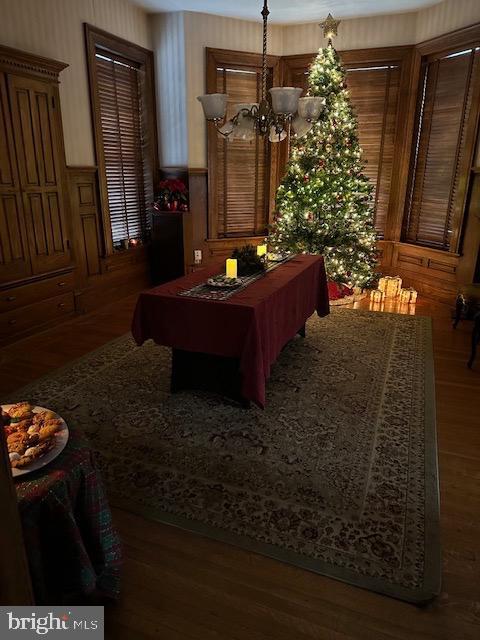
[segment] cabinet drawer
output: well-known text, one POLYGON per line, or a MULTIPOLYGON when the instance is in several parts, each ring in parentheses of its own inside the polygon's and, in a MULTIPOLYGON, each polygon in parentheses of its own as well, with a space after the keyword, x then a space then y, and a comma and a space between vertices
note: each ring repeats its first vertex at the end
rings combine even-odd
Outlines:
POLYGON ((74 309, 74 299, 73 292, 67 292, 65 294, 44 300, 35 304, 0 314, 0 341, 8 340, 9 337, 26 333, 33 329, 38 328, 53 321, 57 318, 61 318, 73 313, 74 309))
POLYGON ((38 302, 47 298, 51 298, 60 294, 73 290, 74 282, 72 273, 68 273, 61 276, 43 279, 33 283, 7 289, 0 292, 0 311, 1 313, 38 302))

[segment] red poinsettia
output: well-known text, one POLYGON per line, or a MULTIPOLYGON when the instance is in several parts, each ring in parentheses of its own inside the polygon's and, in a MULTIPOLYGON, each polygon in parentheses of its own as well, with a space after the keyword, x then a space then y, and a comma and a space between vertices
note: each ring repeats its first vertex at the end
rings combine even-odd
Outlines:
POLYGON ((184 182, 179 179, 165 179, 160 181, 157 188, 157 195, 153 205, 154 208, 158 210, 171 210, 173 211, 178 209, 183 210, 187 209, 188 195, 188 191, 184 182))

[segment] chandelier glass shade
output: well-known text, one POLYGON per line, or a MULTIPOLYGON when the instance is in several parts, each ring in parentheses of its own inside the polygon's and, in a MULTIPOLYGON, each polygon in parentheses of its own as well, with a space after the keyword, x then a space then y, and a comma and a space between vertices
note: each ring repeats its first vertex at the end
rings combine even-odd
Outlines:
POLYGON ((261 98, 259 103, 241 104, 235 105, 235 115, 225 122, 228 98, 227 94, 216 93, 203 95, 196 98, 201 102, 205 117, 209 121, 214 123, 219 133, 225 137, 232 137, 247 140, 253 139, 257 133, 263 136, 268 136, 269 142, 279 142, 286 138, 292 122, 294 131, 298 138, 304 135, 312 128, 313 124, 320 116, 325 104, 325 99, 321 97, 308 97, 300 98, 303 89, 294 87, 274 87, 269 90, 270 96, 270 102, 267 97, 267 23, 269 12, 266 0, 264 0, 262 13, 263 21, 262 85, 261 98))

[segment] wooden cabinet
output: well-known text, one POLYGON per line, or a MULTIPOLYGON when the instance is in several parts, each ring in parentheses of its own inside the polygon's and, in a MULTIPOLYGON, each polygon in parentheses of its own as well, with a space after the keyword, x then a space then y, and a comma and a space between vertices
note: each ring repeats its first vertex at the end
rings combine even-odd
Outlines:
POLYGON ((31 272, 31 267, 28 248, 22 199, 20 188, 12 130, 12 123, 9 109, 7 88, 5 74, 0 73, 0 282, 6 282, 28 276, 31 272))
POLYGON ((33 327, 42 325, 72 311, 73 307, 73 283, 67 219, 66 168, 58 91, 58 74, 67 65, 0 46, 0 324, 3 341, 7 337, 23 334, 33 327))
POLYGON ((63 189, 65 162, 59 138, 59 124, 56 112, 56 88, 50 83, 22 76, 8 75, 8 86, 16 154, 26 227, 28 233, 31 267, 34 274, 43 273, 66 266, 70 261, 65 215, 65 203, 63 189))
POLYGON ((151 242, 149 248, 149 259, 152 283, 156 285, 185 275, 187 262, 192 262, 193 252, 191 245, 191 237, 192 217, 190 212, 173 212, 164 211, 151 213, 151 242))

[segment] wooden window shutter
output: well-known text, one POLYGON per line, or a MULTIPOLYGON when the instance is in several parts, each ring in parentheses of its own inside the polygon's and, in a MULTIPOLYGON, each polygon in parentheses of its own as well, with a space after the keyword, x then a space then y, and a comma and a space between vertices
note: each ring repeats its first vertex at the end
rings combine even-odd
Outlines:
POLYGON ((101 132, 108 198, 108 202, 113 244, 117 244, 129 238, 138 238, 144 236, 147 223, 146 206, 144 151, 146 144, 142 113, 141 88, 141 70, 138 64, 99 48, 95 56, 96 74, 98 86, 101 132))
POLYGON ((446 250, 457 250, 452 244, 452 234, 458 235, 459 210, 463 208, 464 186, 459 184, 471 168, 465 164, 469 162, 473 142, 467 139, 467 131, 473 103, 472 96, 479 79, 479 50, 473 49, 455 51, 441 57, 429 56, 423 62, 416 121, 416 130, 403 234, 405 241, 446 250))
POLYGON ((396 130, 400 77, 400 67, 395 65, 381 65, 347 68, 347 85, 353 106, 357 116, 359 141, 363 151, 362 159, 365 163, 364 173, 367 175, 375 189, 374 201, 375 226, 380 238, 384 238, 389 204, 396 130))
MULTIPOLYGON (((262 235, 266 232, 268 221, 270 154, 269 143, 264 137, 257 135, 254 140, 225 139, 218 135, 216 141, 216 178, 215 182, 217 209, 217 237, 262 235)), ((227 93, 229 97, 227 108, 227 118, 231 118, 236 113, 235 104, 259 102, 261 93, 261 70, 255 67, 233 66, 217 66, 216 73, 216 90, 221 93, 227 93)))

